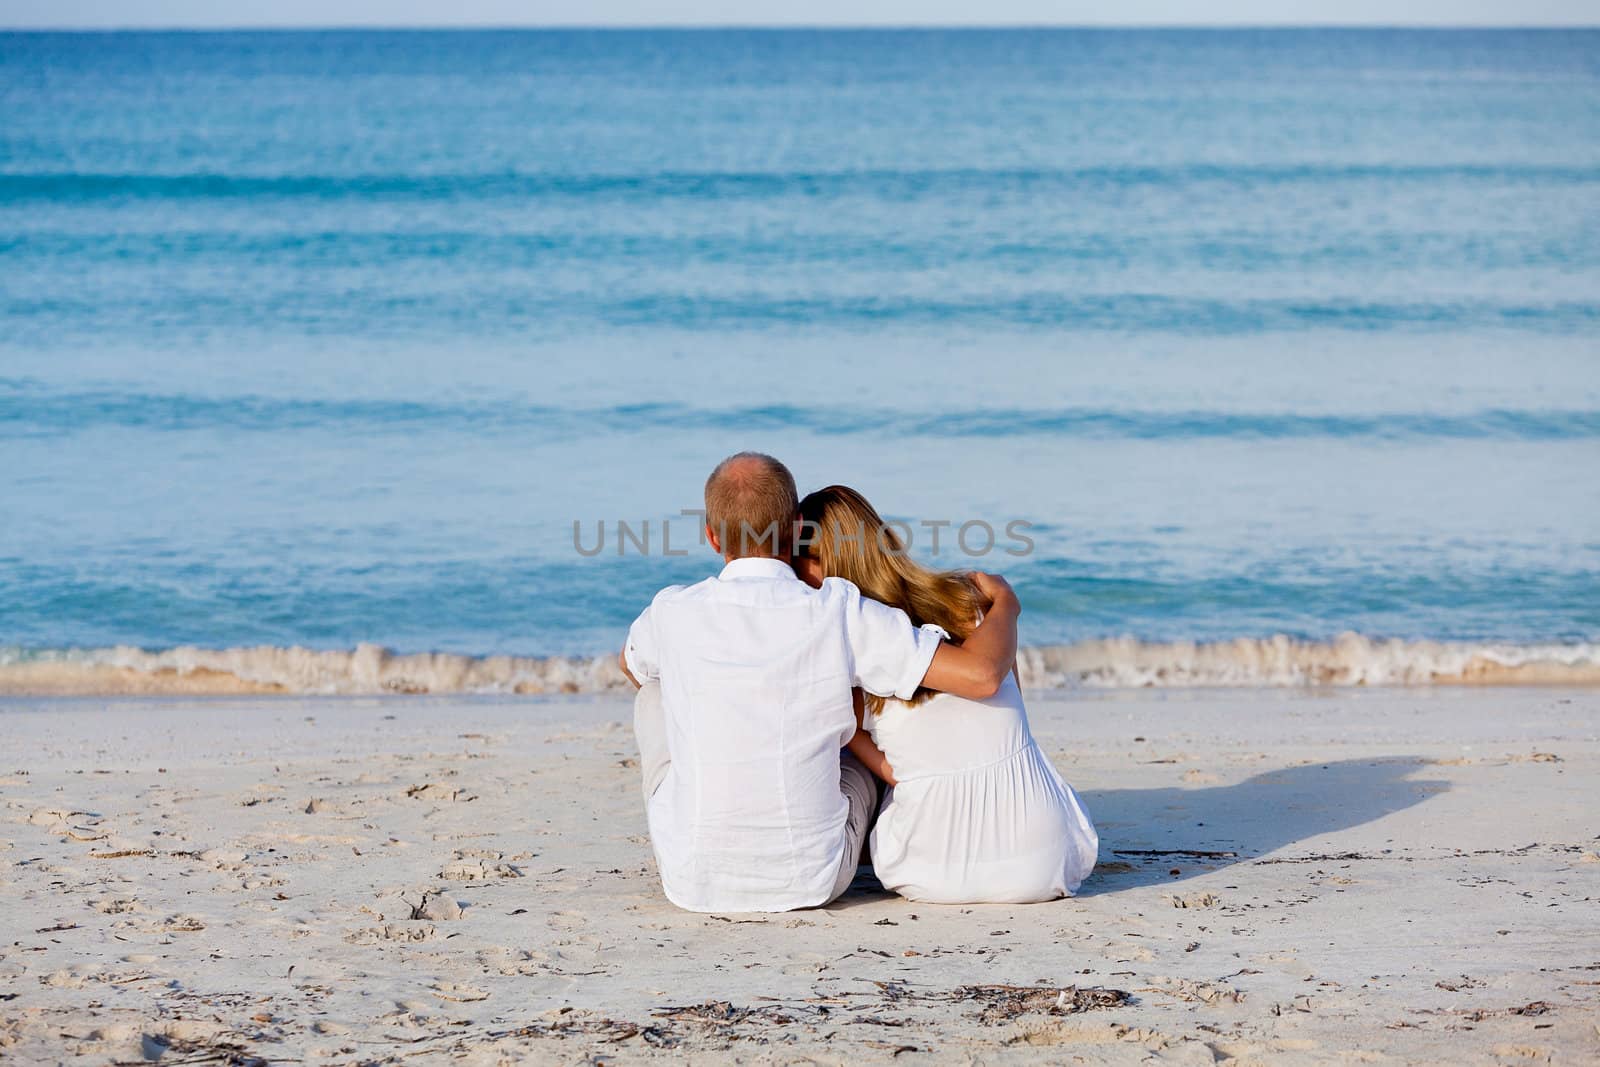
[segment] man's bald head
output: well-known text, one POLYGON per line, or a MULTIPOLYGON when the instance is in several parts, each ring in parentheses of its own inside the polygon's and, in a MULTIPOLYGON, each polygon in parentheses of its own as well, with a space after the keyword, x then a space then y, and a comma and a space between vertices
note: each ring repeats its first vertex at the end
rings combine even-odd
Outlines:
POLYGON ((724 459, 709 476, 705 488, 706 522, 718 539, 724 555, 729 558, 787 556, 799 507, 795 481, 787 468, 772 456, 755 452, 741 452, 724 459))

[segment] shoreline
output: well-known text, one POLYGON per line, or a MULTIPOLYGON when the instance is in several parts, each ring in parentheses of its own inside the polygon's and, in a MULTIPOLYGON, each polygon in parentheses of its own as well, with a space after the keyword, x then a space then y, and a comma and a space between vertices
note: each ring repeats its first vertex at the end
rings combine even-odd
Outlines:
POLYGON ((0 748, 18 754, 0 777, 0 1052, 21 1062, 82 1062, 210 1055, 326 1063, 535 1058, 543 1061, 938 1062, 948 1059, 1111 1062, 1568 1062, 1600 1056, 1600 921, 1592 907, 1600 854, 1591 801, 1600 773, 1600 689, 1411 689, 1034 693, 1030 709, 1036 739, 1088 804, 1103 837, 1100 864, 1077 898, 1037 905, 930 906, 890 897, 865 878, 834 906, 780 915, 704 915, 679 911, 663 899, 644 829, 627 701, 609 697, 54 698, 0 700, 0 748))
MULTIPOLYGON (((320 650, 297 646, 262 646, 216 649, 185 646, 156 651, 127 646, 91 649, 32 650, 0 648, 0 696, 267 695, 306 697, 340 694, 476 695, 481 694, 627 693, 628 687, 612 655, 538 657, 503 655, 475 656, 442 652, 398 653, 371 643, 348 650, 320 650)), ((1019 648, 1018 669, 1022 685, 1029 690, 1183 689, 1292 689, 1439 686, 1600 686, 1600 642, 1515 643, 1382 639, 1347 632, 1329 640, 1302 640, 1283 635, 1209 642, 1149 642, 1127 637, 1019 648)))

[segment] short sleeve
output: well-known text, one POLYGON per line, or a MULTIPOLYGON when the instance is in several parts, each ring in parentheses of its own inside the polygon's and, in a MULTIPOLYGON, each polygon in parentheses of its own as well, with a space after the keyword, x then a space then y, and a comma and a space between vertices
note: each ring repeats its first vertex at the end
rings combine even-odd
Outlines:
POLYGON ((642 612, 630 627, 624 649, 624 655, 629 671, 637 682, 642 683, 660 678, 659 655, 652 618, 653 604, 642 612))
POLYGON ((875 695, 909 699, 920 685, 941 642, 939 634, 933 630, 915 628, 906 612, 862 596, 853 584, 830 578, 848 588, 845 606, 846 628, 852 661, 852 683, 875 695))

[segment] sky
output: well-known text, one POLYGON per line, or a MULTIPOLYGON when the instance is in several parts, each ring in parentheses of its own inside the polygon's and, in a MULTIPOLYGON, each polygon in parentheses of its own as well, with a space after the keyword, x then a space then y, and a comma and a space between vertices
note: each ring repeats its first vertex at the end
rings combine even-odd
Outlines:
POLYGON ((1072 25, 1330 25, 1547 26, 1600 25, 1600 0, 1300 0, 1125 0, 1113 5, 1100 0, 810 0, 803 4, 763 4, 740 0, 586 0, 580 3, 539 0, 279 0, 219 3, 215 0, 0 0, 0 28, 161 28, 335 26, 638 26, 755 25, 788 26, 1072 25))

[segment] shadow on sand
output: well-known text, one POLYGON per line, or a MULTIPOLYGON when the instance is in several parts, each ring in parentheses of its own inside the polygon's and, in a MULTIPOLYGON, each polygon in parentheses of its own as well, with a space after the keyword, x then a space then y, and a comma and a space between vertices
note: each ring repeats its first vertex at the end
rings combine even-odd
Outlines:
MULTIPOLYGON (((1449 787, 1446 781, 1409 778, 1427 762, 1413 755, 1298 765, 1264 772, 1232 785, 1078 791, 1100 834, 1099 863, 1076 895, 1090 896, 1142 886, 1179 882, 1329 834, 1368 823, 1417 804, 1449 787)), ((838 911, 893 898, 864 866, 847 893, 827 908, 838 911)), ((1335 841, 1319 849, 1294 851, 1288 859, 1349 856, 1349 850, 1335 841)))
MULTIPOLYGON (((1448 789, 1448 782, 1407 777, 1425 763, 1418 757, 1404 756, 1307 764, 1263 772, 1236 784, 1202 787, 1079 791, 1100 833, 1100 863, 1078 894, 1085 896, 1143 885, 1176 882, 1385 817, 1448 789)), ((1336 842, 1310 850, 1311 855, 1345 856, 1350 851, 1336 842)))

